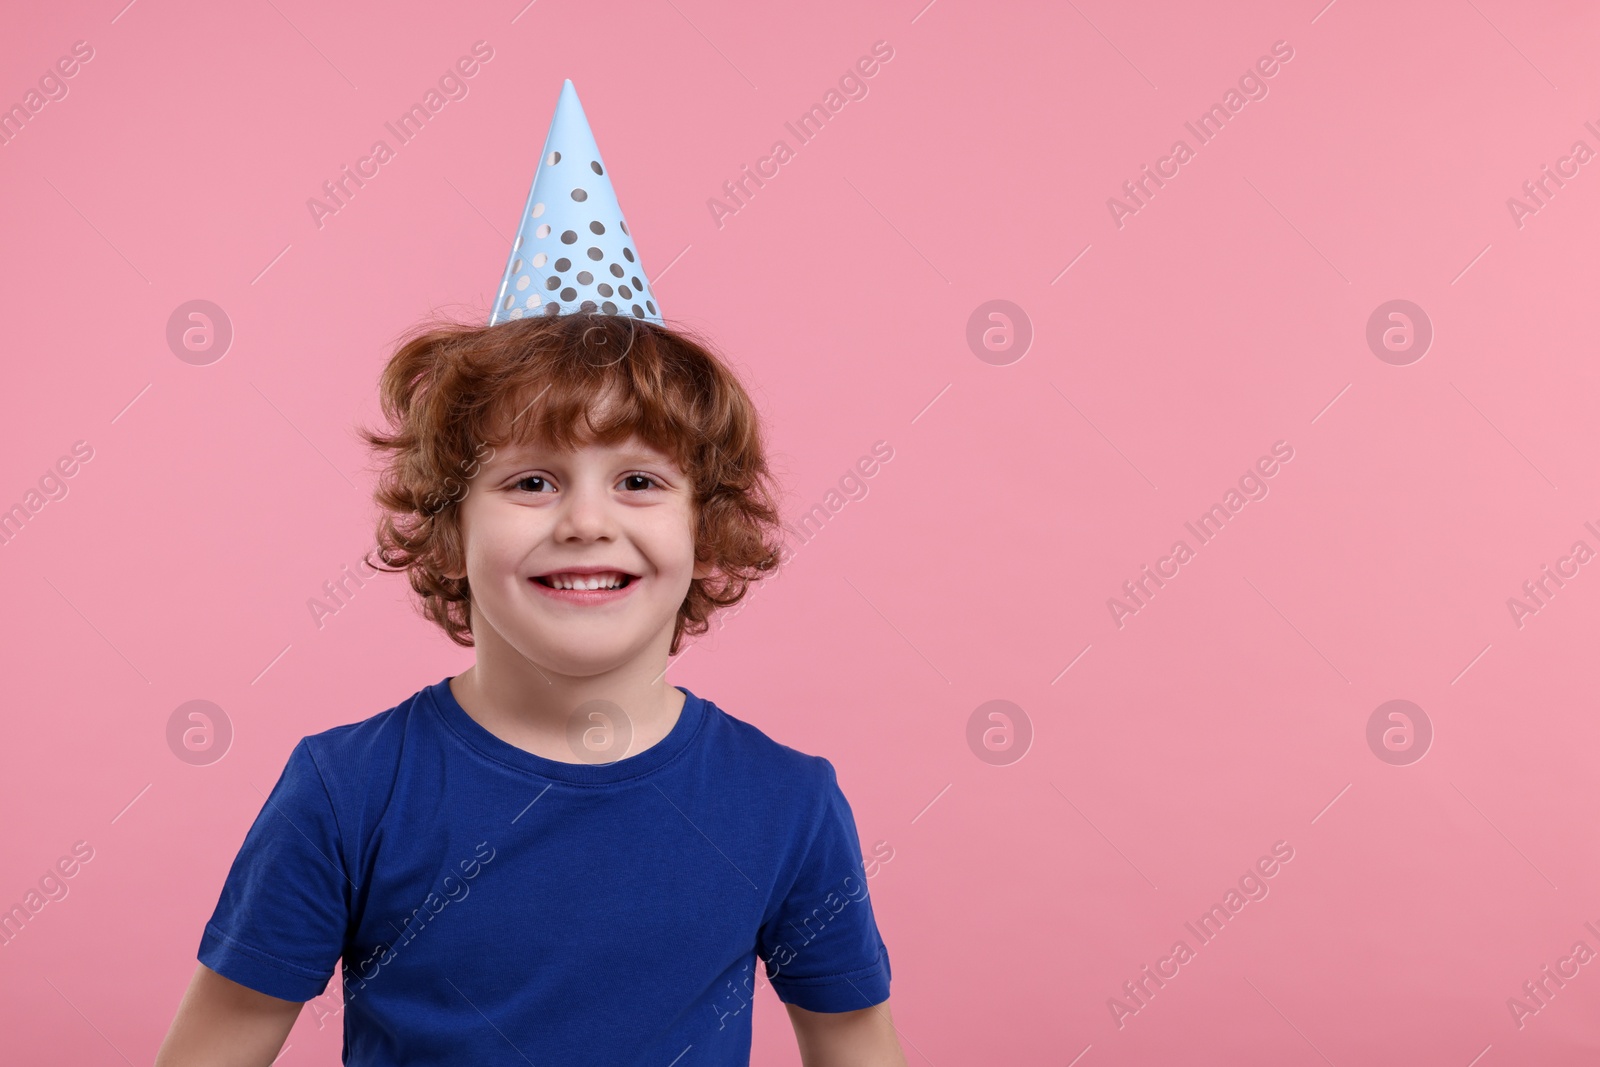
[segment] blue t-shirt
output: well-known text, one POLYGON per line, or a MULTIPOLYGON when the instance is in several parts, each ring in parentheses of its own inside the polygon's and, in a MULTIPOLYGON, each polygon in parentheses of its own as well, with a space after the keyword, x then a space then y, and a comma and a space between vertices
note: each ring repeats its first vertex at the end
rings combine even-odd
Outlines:
POLYGON ((229 979, 274 997, 303 1002, 323 992, 339 959, 344 966, 344 1063, 369 1067, 400 1065, 749 1065, 756 956, 780 999, 814 1011, 842 1012, 876 1005, 889 997, 890 961, 874 920, 854 818, 829 761, 786 747, 685 689, 681 715, 664 740, 610 764, 563 763, 535 755, 496 737, 463 711, 445 679, 372 718, 305 737, 298 744, 237 854, 200 944, 198 960, 229 979))

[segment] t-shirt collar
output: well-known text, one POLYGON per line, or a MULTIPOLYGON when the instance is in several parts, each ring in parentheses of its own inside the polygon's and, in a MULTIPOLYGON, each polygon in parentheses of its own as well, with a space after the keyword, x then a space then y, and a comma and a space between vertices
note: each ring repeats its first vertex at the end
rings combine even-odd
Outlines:
POLYGON ((698 734, 705 715, 704 701, 685 687, 675 686, 686 697, 678 719, 665 737, 644 751, 604 764, 569 763, 550 759, 520 748, 496 736, 467 714, 456 699, 449 685, 451 677, 425 688, 424 693, 446 727, 465 744, 497 762, 541 778, 581 785, 597 785, 623 782, 642 777, 669 763, 687 747, 698 734))

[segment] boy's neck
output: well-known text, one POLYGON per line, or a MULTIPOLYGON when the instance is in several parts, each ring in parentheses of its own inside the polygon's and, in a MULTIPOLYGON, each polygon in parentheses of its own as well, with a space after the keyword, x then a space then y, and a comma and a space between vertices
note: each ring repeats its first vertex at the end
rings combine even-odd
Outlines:
POLYGON ((515 662, 504 663, 488 648, 479 648, 476 664, 450 679, 450 691, 465 712, 488 731, 508 743, 548 759, 568 763, 606 763, 638 754, 663 739, 676 723, 685 701, 683 693, 665 681, 664 673, 649 663, 627 666, 600 676, 568 677, 539 668, 510 649, 504 649, 515 662))

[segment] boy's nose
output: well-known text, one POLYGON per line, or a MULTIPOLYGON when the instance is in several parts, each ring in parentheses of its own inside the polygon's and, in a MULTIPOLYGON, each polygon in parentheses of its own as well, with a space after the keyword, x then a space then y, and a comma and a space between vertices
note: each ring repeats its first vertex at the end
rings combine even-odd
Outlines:
POLYGON ((560 508, 555 535, 558 540, 578 539, 589 540, 614 534, 616 525, 609 496, 604 487, 580 485, 570 489, 560 508))

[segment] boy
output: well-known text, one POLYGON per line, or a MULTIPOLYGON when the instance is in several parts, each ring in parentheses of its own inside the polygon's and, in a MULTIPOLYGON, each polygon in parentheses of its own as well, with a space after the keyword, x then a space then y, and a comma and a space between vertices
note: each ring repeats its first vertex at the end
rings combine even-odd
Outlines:
POLYGON ((337 959, 344 964, 344 1062, 353 1065, 748 1065, 756 956, 791 1017, 805 1067, 904 1067, 888 1007, 890 963, 874 919, 852 814, 828 761, 787 748, 662 675, 681 644, 782 559, 757 414, 737 379, 694 336, 663 326, 570 82, 566 83, 489 326, 434 327, 404 343, 384 370, 380 394, 392 431, 364 436, 390 457, 379 481, 379 555, 386 569, 405 572, 428 618, 476 654, 474 664, 378 715, 302 739, 236 857, 199 948, 199 967, 156 1062, 158 1067, 271 1064, 305 1001, 323 992, 337 959))

